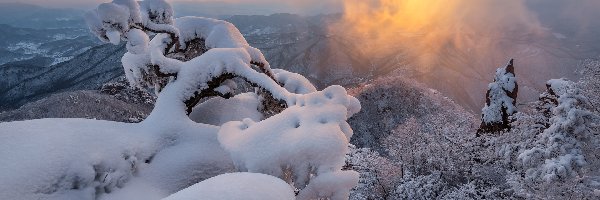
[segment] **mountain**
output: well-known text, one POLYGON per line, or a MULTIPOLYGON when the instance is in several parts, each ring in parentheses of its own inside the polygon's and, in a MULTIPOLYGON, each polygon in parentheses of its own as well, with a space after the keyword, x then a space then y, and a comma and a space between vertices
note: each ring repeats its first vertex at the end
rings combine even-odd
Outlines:
POLYGON ((332 29, 331 25, 340 19, 341 15, 322 15, 310 17, 288 14, 275 14, 268 16, 233 16, 226 19, 236 25, 247 39, 250 44, 262 50, 268 60, 274 68, 282 68, 305 75, 319 87, 334 84, 351 86, 372 78, 383 76, 395 70, 403 70, 404 76, 418 81, 441 92, 471 112, 478 113, 483 106, 487 85, 493 78, 494 70, 513 57, 516 63, 516 72, 521 90, 517 103, 522 104, 536 100, 539 93, 545 89, 545 80, 562 77, 574 79, 579 77, 575 72, 579 63, 588 58, 594 58, 600 53, 594 34, 575 35, 561 31, 568 25, 542 21, 555 28, 534 34, 511 31, 497 35, 483 36, 472 33, 461 34, 459 40, 463 46, 449 44, 441 47, 434 53, 415 54, 414 41, 427 41, 426 34, 398 33, 397 40, 403 42, 391 41, 384 46, 378 47, 379 52, 366 53, 355 38, 341 30, 332 29), (483 45, 476 41, 493 41, 493 47, 483 45))
POLYGON ((125 52, 124 45, 115 46, 110 44, 106 44, 92 48, 68 61, 48 67, 39 66, 29 63, 25 65, 17 63, 10 63, 0 66, 0 76, 7 78, 0 79, 0 108, 6 109, 17 108, 25 103, 39 99, 50 94, 66 91, 71 91, 91 89, 98 89, 101 85, 110 81, 124 74, 120 59, 125 52))
MULTIPOLYGON (((357 85, 367 73, 362 66, 367 65, 364 55, 354 51, 355 47, 348 47, 352 44, 329 37, 322 27, 323 18, 319 17, 310 18, 288 14, 275 14, 268 16, 233 16, 228 20, 237 25, 250 44, 262 50, 273 67, 287 69, 302 74, 308 74, 308 78, 317 86, 322 87, 334 84, 351 85, 357 85), (339 52, 330 51, 329 48, 341 49, 339 52), (324 69, 318 66, 331 66, 324 69)), ((68 61, 44 68, 38 62, 28 66, 22 64, 30 61, 18 63, 7 63, 0 66, 2 76, 11 77, 0 82, 5 84, 0 87, 0 98, 2 102, 1 109, 15 108, 46 95, 63 91, 73 91, 79 89, 95 89, 102 84, 123 73, 121 67, 120 60, 125 51, 124 46, 113 46, 109 44, 105 44, 90 49, 68 61), (75 76, 70 76, 77 72, 84 76, 75 80, 75 76), (110 72, 106 74, 98 73, 99 77, 92 76, 93 72, 110 72), (28 70, 24 73, 23 67, 28 70)), ((40 49, 50 46, 61 50, 49 50, 48 52, 63 52, 63 54, 77 55, 81 51, 87 49, 88 41, 96 39, 85 37, 53 41, 38 45, 40 49), (64 51, 70 49, 74 51, 64 51)), ((36 35, 31 43, 47 39, 51 34, 36 35)), ((18 28, 29 35, 32 29, 18 28)), ((8 35, 4 37, 20 37, 8 35)))
POLYGON ((100 44, 97 38, 91 35, 87 29, 83 28, 60 28, 44 29, 22 28, 9 25, 0 24, 0 65, 8 62, 25 60, 40 56, 54 59, 53 64, 65 61, 87 50, 93 46, 100 44))
POLYGON ((273 68, 281 68, 305 75, 318 87, 322 88, 331 84, 351 85, 356 84, 369 75, 370 65, 369 60, 365 55, 361 53, 360 48, 351 42, 329 34, 327 28, 329 21, 340 16, 334 15, 322 15, 311 17, 306 17, 290 14, 275 14, 267 16, 232 16, 226 20, 236 25, 251 45, 261 50, 273 68))
POLYGON ((66 92, 53 94, 39 100, 28 103, 17 109, 0 113, 0 122, 5 121, 18 121, 34 119, 51 118, 82 118, 103 120, 125 122, 138 122, 149 114, 152 108, 152 105, 134 103, 121 100, 112 95, 90 90, 78 90, 80 91, 66 92))
MULTIPOLYGON (((518 104, 523 104, 537 99, 537 95, 545 88, 545 81, 552 78, 567 77, 573 79, 579 78, 574 72, 581 61, 587 58, 594 58, 600 51, 593 44, 587 44, 591 37, 571 37, 571 34, 565 33, 565 38, 559 36, 560 29, 548 30, 539 36, 517 33, 504 34, 509 37, 494 38, 496 46, 502 52, 490 51, 480 51, 449 45, 441 49, 439 54, 411 56, 412 47, 402 43, 391 43, 387 46, 381 47, 382 52, 376 56, 366 54, 362 48, 355 42, 356 38, 352 38, 329 29, 330 25, 340 18, 340 15, 321 15, 309 17, 290 14, 274 14, 269 16, 249 15, 234 15, 224 19, 236 25, 252 46, 261 49, 273 68, 280 68, 303 74, 319 88, 334 84, 353 86, 374 78, 384 76, 399 69, 405 77, 424 83, 428 87, 436 89, 473 113, 479 113, 483 105, 487 85, 493 78, 494 70, 505 63, 510 58, 515 58, 516 72, 521 91, 518 100, 518 104), (430 59, 429 65, 419 62, 425 58, 430 59)), ((69 43, 83 40, 64 41, 50 43, 63 51, 70 48, 69 43)), ((473 34, 465 34, 461 40, 474 42, 479 38, 473 34)), ((120 59, 122 53, 106 56, 107 62, 120 59)), ((414 40, 422 40, 419 35, 407 35, 399 34, 398 37, 410 37, 414 40)), ((86 45, 74 44, 74 49, 80 49, 86 45)), ((4 57, 9 57, 15 51, 10 51, 4 57)), ((566 26, 559 23, 560 27, 566 26)))
POLYGON ((85 23, 82 16, 83 16, 84 11, 75 9, 53 8, 47 8, 39 6, 21 3, 0 3, 0 24, 7 24, 13 26, 27 28, 45 29, 52 28, 81 28, 85 27, 85 23))
POLYGON ((360 112, 352 117, 349 122, 355 132, 351 142, 359 148, 369 148, 375 150, 381 155, 387 156, 390 152, 386 147, 388 140, 399 132, 417 132, 422 131, 433 135, 438 134, 433 127, 446 128, 450 125, 461 127, 444 133, 451 137, 475 131, 478 122, 477 117, 441 93, 413 80, 406 78, 401 71, 395 71, 387 75, 351 89, 350 94, 358 98, 361 103, 362 108, 360 112), (428 124, 429 128, 423 129, 410 126, 416 124, 428 124), (407 130, 411 128, 416 128, 419 130, 407 130))
POLYGON ((326 1, 310 1, 310 3, 304 2, 287 2, 283 4, 279 4, 267 1, 238 1, 234 2, 228 1, 177 1, 172 3, 173 7, 176 12, 177 17, 186 16, 201 16, 215 18, 226 18, 233 15, 267 15, 279 13, 291 13, 305 15, 316 15, 324 13, 339 13, 343 10, 338 6, 338 2, 326 1))

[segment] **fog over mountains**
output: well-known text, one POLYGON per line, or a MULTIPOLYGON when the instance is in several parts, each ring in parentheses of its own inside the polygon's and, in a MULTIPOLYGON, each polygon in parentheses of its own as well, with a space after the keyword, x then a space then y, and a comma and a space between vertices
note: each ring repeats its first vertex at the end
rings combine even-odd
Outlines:
MULTIPOLYGON (((331 29, 331 24, 336 23, 342 16, 337 14, 319 15, 310 17, 288 14, 275 14, 267 16, 219 15, 237 26, 251 44, 264 52, 272 66, 304 74, 321 87, 332 84, 353 85, 372 77, 383 75, 395 70, 402 70, 406 76, 418 80, 450 97, 473 113, 478 113, 483 104, 483 95, 494 69, 502 65, 510 58, 515 58, 518 76, 523 89, 519 101, 524 102, 535 100, 539 91, 544 89, 544 80, 561 77, 577 78, 576 70, 579 62, 587 58, 596 58, 599 54, 600 39, 593 35, 599 30, 574 31, 572 21, 559 20, 548 12, 552 7, 539 10, 540 19, 546 28, 538 37, 515 31, 505 34, 500 38, 488 36, 502 52, 478 50, 480 44, 473 44, 473 48, 452 46, 443 47, 439 54, 414 56, 411 43, 396 43, 392 41, 388 44, 379 48, 381 53, 374 55, 365 51, 364 43, 355 41, 361 39, 338 33, 331 29), (420 61, 424 59, 432 60, 425 65, 420 61)), ((113 70, 119 74, 118 66, 111 66, 119 62, 120 54, 114 52, 114 47, 106 46, 93 47, 99 44, 98 40, 90 35, 81 18, 83 11, 72 9, 51 9, 23 4, 4 4, 1 8, 6 11, 0 19, 0 32, 0 63, 3 74, 9 77, 2 80, 11 83, 2 85, 4 91, 14 90, 16 83, 35 77, 32 72, 44 74, 48 71, 58 72, 60 68, 67 67, 62 62, 72 59, 71 65, 79 65, 90 62, 112 68, 99 71, 113 70), (108 54, 91 60, 89 53, 108 54), (30 68, 15 67, 29 64, 30 68), (32 70, 36 66, 41 69, 32 70)), ((67 87, 94 89, 90 87, 70 86, 64 86, 57 77, 47 74, 50 79, 39 78, 45 87, 44 92, 36 92, 35 86, 19 87, 16 91, 27 91, 33 96, 42 96, 67 87)), ((13 108, 36 98, 28 98, 22 100, 17 96, 8 95, 13 99, 5 99, 0 107, 5 107, 10 103, 13 108)), ((414 41, 425 40, 425 36, 412 33, 400 34, 396 37, 414 41)), ((187 4, 176 4, 175 8, 186 14, 193 11, 193 6, 181 6, 187 4)), ((480 41, 477 35, 463 35, 465 41, 480 41)), ((213 17, 217 14, 207 14, 213 17)), ((199 9, 202 4, 196 5, 199 9)))

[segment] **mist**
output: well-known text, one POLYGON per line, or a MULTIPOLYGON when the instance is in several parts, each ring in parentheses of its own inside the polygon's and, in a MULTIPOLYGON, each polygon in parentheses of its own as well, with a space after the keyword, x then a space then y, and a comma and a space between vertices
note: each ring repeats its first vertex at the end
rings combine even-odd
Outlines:
MULTIPOLYGON (((440 91, 474 112, 479 112, 484 102, 485 91, 495 69, 502 66, 511 58, 515 58, 517 74, 521 86, 519 102, 523 103, 536 99, 539 93, 545 89, 545 80, 564 77, 576 80, 580 74, 575 73, 580 62, 588 58, 597 58, 600 54, 600 11, 600 1, 596 0, 303 0, 171 0, 178 16, 205 16, 225 19, 232 15, 269 15, 275 13, 291 13, 303 15, 339 14, 327 21, 325 31, 330 41, 342 42, 350 48, 350 58, 329 59, 331 66, 323 64, 313 71, 328 71, 333 65, 346 66, 344 59, 356 59, 358 71, 370 71, 376 75, 385 75, 394 70, 401 70, 404 76, 414 79, 440 91)), ((17 1, 51 7, 77 7, 90 9, 97 4, 110 0, 55 0, 51 1, 33 0, 17 1)), ((320 54, 334 57, 341 46, 323 44, 329 53, 320 54)), ((16 2, 13 0, 0 0, 0 2, 16 2)))
POLYGON ((596 12, 600 7, 600 1, 588 0, 565 1, 555 0, 477 0, 344 0, 342 19, 328 27, 331 35, 344 38, 356 44, 373 65, 365 66, 377 74, 385 74, 393 70, 402 70, 406 76, 415 79, 441 91, 459 103, 476 112, 483 106, 485 90, 492 79, 494 70, 504 65, 511 57, 516 59, 517 74, 522 89, 520 93, 519 102, 523 103, 537 99, 539 92, 545 89, 545 80, 564 77, 577 79, 576 67, 583 59, 598 57, 599 53, 596 36, 599 26, 596 12))
MULTIPOLYGON (((215 16, 220 15, 268 15, 276 13, 289 13, 305 15, 314 15, 326 13, 333 13, 340 12, 342 7, 342 0, 304 0, 300 1, 296 0, 166 0, 173 4, 181 12, 190 13, 195 11, 195 15, 211 15, 215 16)), ((103 2, 110 2, 111 0, 22 0, 0 0, 0 3, 20 3, 31 4, 53 8, 68 8, 91 9, 103 2)))
POLYGON ((438 54, 445 47, 449 46, 458 48, 491 46, 495 39, 516 32, 520 32, 524 34, 537 34, 541 28, 539 22, 529 13, 521 0, 508 0, 504 1, 492 0, 481 0, 477 1, 465 0, 450 0, 446 1, 434 0, 345 0, 343 20, 332 26, 332 33, 342 33, 351 37, 359 38, 368 53, 385 53, 381 47, 388 46, 392 43, 409 43, 414 54, 438 54))

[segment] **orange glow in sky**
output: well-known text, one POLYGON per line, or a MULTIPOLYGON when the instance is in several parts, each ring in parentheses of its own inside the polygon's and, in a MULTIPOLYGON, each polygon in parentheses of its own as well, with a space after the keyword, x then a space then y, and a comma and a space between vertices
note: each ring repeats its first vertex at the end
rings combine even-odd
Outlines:
POLYGON ((337 34, 348 34, 360 38, 359 42, 363 42, 368 51, 378 51, 383 47, 395 43, 408 43, 420 53, 426 50, 430 53, 434 53, 449 45, 458 48, 475 45, 476 46, 487 43, 489 38, 501 37, 503 33, 514 31, 533 32, 537 29, 541 28, 535 17, 531 16, 521 0, 409 0, 345 0, 343 21, 332 27, 332 31, 337 34), (485 36, 483 37, 468 37, 472 35, 485 36))

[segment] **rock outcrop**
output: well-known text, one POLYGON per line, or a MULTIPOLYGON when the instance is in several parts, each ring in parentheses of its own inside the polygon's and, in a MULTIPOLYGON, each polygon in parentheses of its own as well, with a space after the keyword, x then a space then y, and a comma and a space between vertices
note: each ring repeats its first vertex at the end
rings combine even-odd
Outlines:
POLYGON ((514 61, 512 58, 506 67, 500 68, 496 70, 494 81, 489 84, 487 93, 486 94, 486 104, 482 111, 482 122, 478 131, 478 135, 481 133, 491 133, 510 129, 511 127, 510 123, 512 122, 511 116, 517 112, 516 107, 516 102, 518 91, 518 86, 515 74, 514 61))

